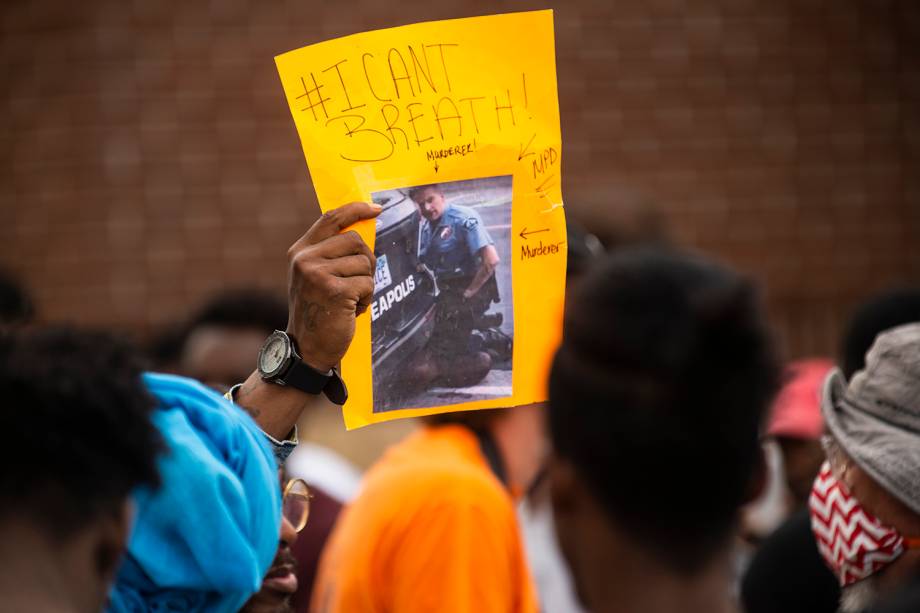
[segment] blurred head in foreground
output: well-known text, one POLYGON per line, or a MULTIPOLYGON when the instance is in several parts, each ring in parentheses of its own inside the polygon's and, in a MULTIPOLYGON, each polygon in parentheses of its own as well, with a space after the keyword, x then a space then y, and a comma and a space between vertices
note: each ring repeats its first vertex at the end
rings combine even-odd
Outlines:
POLYGON ((138 486, 155 486, 159 480, 154 459, 163 442, 150 420, 154 401, 143 385, 138 359, 125 345, 106 335, 61 328, 23 331, 0 338, 0 396, 3 400, 0 423, 5 439, 0 448, 0 555, 4 571, 0 577, 0 611, 100 611, 125 547, 133 511, 129 494, 138 486))
POLYGON ((700 258, 660 248, 625 249, 605 258, 582 279, 567 303, 562 344, 556 356, 550 378, 549 421, 555 455, 550 469, 557 532, 584 602, 590 610, 661 610, 717 611, 728 596, 728 575, 719 563, 726 558, 740 506, 757 494, 764 465, 758 440, 760 427, 778 382, 777 366, 754 287, 736 273, 700 258))
POLYGON ((118 571, 108 611, 115 613, 142 611, 199 611, 236 613, 251 596, 259 590, 277 552, 281 527, 281 499, 276 461, 264 435, 247 413, 200 383, 180 377, 146 373, 143 377, 145 386, 156 402, 152 420, 164 439, 166 450, 157 461, 162 484, 156 489, 146 488, 134 493, 137 515, 124 559, 118 571))

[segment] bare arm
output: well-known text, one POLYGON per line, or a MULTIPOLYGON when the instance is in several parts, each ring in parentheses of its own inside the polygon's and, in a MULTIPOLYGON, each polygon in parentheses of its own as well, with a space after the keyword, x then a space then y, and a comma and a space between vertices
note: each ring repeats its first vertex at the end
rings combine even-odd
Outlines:
POLYGON ((469 298, 477 293, 486 281, 492 276, 500 261, 497 251, 493 245, 486 245, 480 249, 479 253, 481 260, 481 264, 469 286, 464 292, 464 297, 469 298))
MULTIPOLYGON (((289 319, 286 332, 295 340, 304 363, 321 372, 326 372, 341 361, 354 335, 356 317, 367 310, 374 290, 373 273, 375 265, 375 256, 356 232, 343 230, 359 221, 376 217, 382 208, 362 203, 352 203, 326 213, 288 250, 289 319)), ((264 381, 255 370, 237 392, 235 401, 250 413, 263 431, 276 439, 287 438, 305 407, 325 404, 325 399, 288 387, 264 381)))
POLYGON ((325 404, 324 398, 308 394, 294 388, 275 384, 263 380, 255 370, 236 392, 234 401, 251 415, 263 432, 281 441, 288 438, 301 414, 307 407, 325 404))

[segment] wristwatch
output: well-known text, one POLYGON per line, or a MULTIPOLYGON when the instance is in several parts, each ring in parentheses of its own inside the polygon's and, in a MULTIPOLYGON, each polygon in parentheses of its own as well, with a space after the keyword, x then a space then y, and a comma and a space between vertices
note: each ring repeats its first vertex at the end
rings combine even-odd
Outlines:
POLYGON ((310 394, 318 395, 323 392, 334 404, 343 405, 347 399, 347 387, 335 367, 324 373, 316 370, 306 364, 298 353, 293 339, 285 332, 276 330, 267 338, 259 352, 257 367, 262 378, 278 384, 290 386, 310 394))

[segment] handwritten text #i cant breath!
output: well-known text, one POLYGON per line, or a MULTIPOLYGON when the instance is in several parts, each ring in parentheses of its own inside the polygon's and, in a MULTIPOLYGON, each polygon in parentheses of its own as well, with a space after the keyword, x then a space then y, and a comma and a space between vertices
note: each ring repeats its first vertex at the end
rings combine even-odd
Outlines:
POLYGON ((407 151, 433 146, 432 140, 444 141, 474 137, 484 129, 494 132, 515 127, 527 105, 526 75, 521 74, 520 82, 496 92, 456 92, 452 88, 450 67, 459 60, 459 44, 437 43, 391 48, 383 55, 365 52, 358 58, 343 59, 331 65, 301 76, 295 97, 300 112, 312 114, 313 119, 327 128, 340 130, 349 137, 346 149, 338 153, 345 160, 362 163, 386 160, 403 147, 407 151))

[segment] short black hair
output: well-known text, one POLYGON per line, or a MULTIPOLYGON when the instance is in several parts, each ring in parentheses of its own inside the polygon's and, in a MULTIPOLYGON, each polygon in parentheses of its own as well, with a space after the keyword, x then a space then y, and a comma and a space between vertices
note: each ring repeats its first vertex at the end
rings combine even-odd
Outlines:
POLYGON ((408 191, 408 195, 411 200, 418 202, 416 196, 420 194, 427 189, 433 189, 443 194, 443 190, 439 184, 425 184, 412 187, 408 191))
POLYGON ((188 326, 189 331, 205 326, 220 326, 238 329, 258 329, 264 331, 267 335, 276 330, 283 330, 287 327, 288 311, 287 302, 276 293, 256 288, 234 288, 217 293, 210 298, 191 316, 188 326))
POLYGON ((847 380, 865 367, 865 356, 873 344, 877 335, 886 330, 909 323, 920 322, 920 287, 909 287, 890 290, 872 297, 857 308, 849 322, 843 339, 842 362, 843 371, 847 380))
POLYGON ((549 387, 549 421, 556 454, 570 461, 611 519, 673 570, 690 572, 723 547, 734 527, 738 509, 749 496, 760 459, 758 432, 779 380, 779 367, 762 316, 757 292, 753 285, 732 271, 700 258, 663 248, 627 248, 607 256, 580 281, 567 304, 562 345, 554 358, 549 387))
POLYGON ((0 448, 0 516, 28 515, 43 523, 51 533, 63 538, 76 532, 88 522, 102 514, 117 511, 136 486, 158 486, 156 456, 163 447, 162 438, 150 420, 154 401, 143 384, 137 353, 128 344, 107 334, 60 327, 15 331, 0 339, 0 431, 5 439, 0 448))
POLYGON ((34 318, 35 312, 34 303, 22 284, 8 273, 0 272, 0 326, 8 326, 29 323, 34 318))

